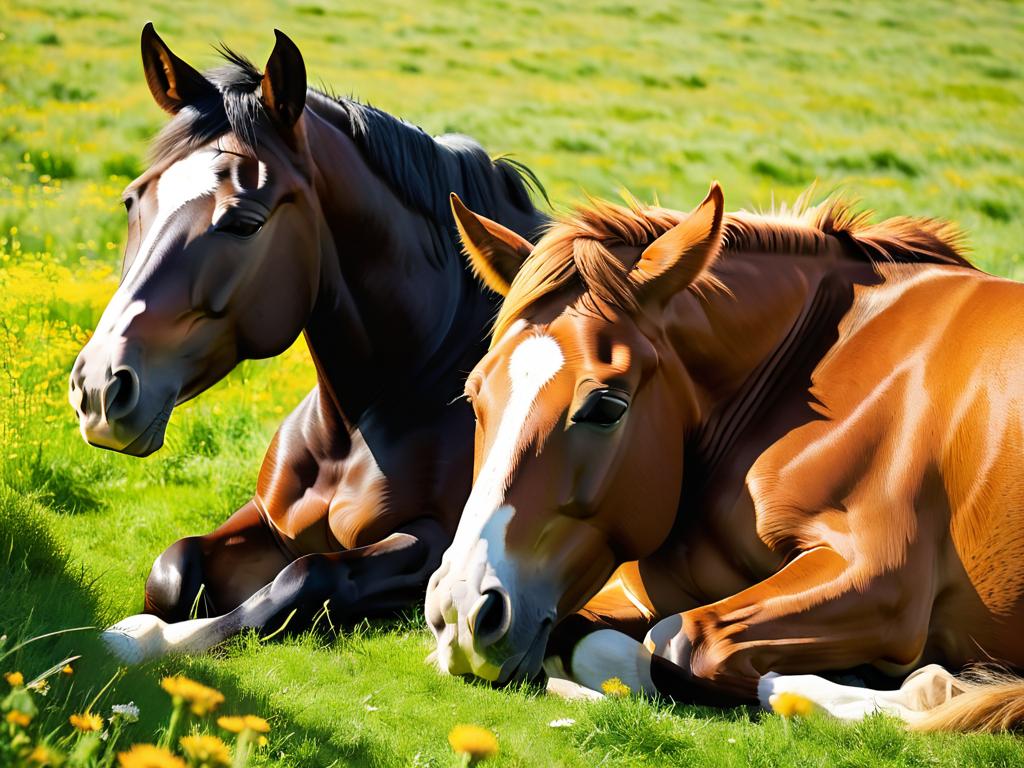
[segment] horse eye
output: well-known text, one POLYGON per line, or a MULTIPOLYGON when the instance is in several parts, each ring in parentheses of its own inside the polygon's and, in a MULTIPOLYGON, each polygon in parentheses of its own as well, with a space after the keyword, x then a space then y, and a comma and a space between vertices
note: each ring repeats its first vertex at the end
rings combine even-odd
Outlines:
POLYGON ((589 395, 583 404, 572 417, 573 423, 585 423, 603 427, 611 427, 616 425, 624 415, 629 404, 624 395, 606 390, 597 390, 589 395))
POLYGON ((259 221, 232 219, 222 219, 215 227, 216 231, 242 238, 250 237, 256 234, 263 226, 263 222, 259 221))

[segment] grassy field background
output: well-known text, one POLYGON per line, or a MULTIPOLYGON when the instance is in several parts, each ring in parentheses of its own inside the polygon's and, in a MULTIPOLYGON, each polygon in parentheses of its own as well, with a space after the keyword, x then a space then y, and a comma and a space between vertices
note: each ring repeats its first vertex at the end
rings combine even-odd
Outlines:
MULTIPOLYGON (((539 173, 552 199, 563 206, 587 193, 613 197, 621 186, 672 207, 691 208, 717 177, 731 209, 790 199, 816 179, 822 193, 844 189, 884 215, 911 214, 953 218, 967 231, 977 263, 996 274, 1024 278, 1024 7, 1018 3, 772 2, 699 3, 496 0, 476 9, 420 0, 210 3, 105 1, 95 4, 9 0, 0 7, 0 573, 0 633, 16 639, 79 624, 103 626, 140 609, 142 584, 154 557, 176 537, 208 531, 249 498, 268 436, 314 382, 302 343, 278 360, 244 364, 223 383, 175 413, 164 450, 142 461, 91 449, 81 441, 66 395, 66 374, 114 288, 125 226, 118 193, 144 166, 147 141, 164 122, 142 79, 137 35, 149 19, 177 53, 201 68, 217 63, 210 44, 222 40, 263 64, 278 26, 294 38, 305 54, 310 80, 359 97, 437 133, 455 130, 477 137, 491 153, 510 153, 539 173)), ((211 655, 130 669, 103 695, 103 706, 133 699, 143 708, 135 738, 146 741, 166 718, 168 703, 156 684, 162 674, 184 672, 225 691, 229 708, 264 713, 272 720, 271 744, 259 761, 284 765, 452 765, 445 735, 455 722, 479 723, 498 733, 501 765, 1024 765, 1024 745, 1013 737, 911 737, 883 717, 852 728, 814 719, 791 724, 744 710, 718 712, 632 701, 567 704, 526 689, 499 692, 439 676, 423 664, 430 640, 416 615, 389 624, 357 628, 330 642, 309 637, 265 644, 244 637, 211 655), (575 718, 570 728, 550 728, 550 720, 575 718)), ((87 631, 31 645, 3 664, 37 673, 66 654, 83 653, 77 675, 58 693, 79 707, 118 671, 87 631)))

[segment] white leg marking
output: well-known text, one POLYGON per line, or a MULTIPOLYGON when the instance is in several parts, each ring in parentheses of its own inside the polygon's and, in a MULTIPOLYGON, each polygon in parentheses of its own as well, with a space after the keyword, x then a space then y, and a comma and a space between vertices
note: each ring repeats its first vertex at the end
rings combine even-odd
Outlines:
POLYGON ((267 586, 248 599, 244 604, 230 613, 221 616, 177 622, 169 624, 154 616, 147 614, 131 616, 110 627, 100 635, 111 653, 124 662, 134 664, 173 654, 200 653, 209 649, 236 633, 248 627, 260 626, 271 617, 275 609, 274 603, 267 596, 271 587, 267 586))
POLYGON ((771 672, 761 678, 758 685, 758 697, 762 707, 771 711, 781 693, 794 693, 808 699, 818 707, 838 719, 848 721, 858 721, 875 712, 884 712, 912 724, 923 712, 945 700, 943 696, 929 695, 930 691, 923 691, 924 686, 931 688, 947 678, 952 681, 952 675, 932 665, 913 674, 899 690, 883 691, 837 684, 815 675, 779 675, 771 672))
POLYGON ((595 691, 600 691, 603 682, 611 678, 618 678, 634 693, 656 694, 656 690, 651 678, 651 654, 644 645, 625 634, 614 630, 604 629, 587 635, 578 643, 573 651, 571 665, 574 679, 579 684, 595 691))
POLYGON ((114 656, 125 663, 137 664, 173 653, 196 652, 205 650, 216 643, 203 643, 202 630, 217 619, 199 619, 169 624, 152 615, 140 614, 125 619, 110 627, 101 634, 102 640, 114 656))
POLYGON ((560 657, 555 656, 544 659, 543 667, 548 676, 546 692, 551 695, 570 701, 581 700, 599 700, 605 697, 603 693, 584 687, 571 680, 569 675, 565 669, 560 657))

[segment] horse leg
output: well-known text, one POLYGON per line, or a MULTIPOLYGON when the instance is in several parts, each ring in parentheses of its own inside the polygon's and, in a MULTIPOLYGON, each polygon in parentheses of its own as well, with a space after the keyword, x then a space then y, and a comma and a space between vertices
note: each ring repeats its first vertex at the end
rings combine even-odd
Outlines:
POLYGON ((556 626, 549 641, 544 667, 549 677, 548 692, 569 699, 586 699, 600 696, 602 683, 612 677, 617 678, 635 692, 655 693, 650 678, 650 653, 639 643, 657 618, 644 590, 637 562, 631 562, 619 567, 607 583, 579 612, 568 617, 556 626))
POLYGON ((269 583, 291 560, 281 547, 259 513, 254 501, 250 501, 214 531, 206 535, 183 538, 174 543, 157 558, 146 581, 144 612, 158 617, 166 622, 178 622, 191 618, 198 612, 205 615, 225 613, 235 608, 260 588, 269 583))
MULTIPOLYGON (((878 691, 838 685, 812 674, 780 674, 842 669, 877 662, 910 666, 919 658, 926 638, 930 601, 912 601, 894 573, 865 578, 832 549, 821 547, 805 552, 769 578, 727 599, 671 616, 656 623, 642 643, 625 632, 606 627, 582 637, 572 649, 570 670, 574 681, 588 688, 599 688, 602 680, 616 676, 635 692, 665 694, 681 702, 721 706, 759 702, 768 709, 779 692, 800 693, 821 708, 848 720, 882 708, 911 721, 913 712, 935 706, 961 690, 950 674, 934 664, 910 676, 900 691, 878 691)), ((929 589, 927 584, 914 584, 914 588, 929 589)))
POLYGON ((276 577, 233 610, 218 617, 166 623, 151 615, 132 616, 105 631, 102 636, 110 649, 125 662, 137 663, 171 653, 197 653, 208 649, 240 631, 250 628, 264 636, 275 634, 286 627, 292 630, 308 628, 322 612, 332 622, 392 613, 411 604, 421 597, 430 574, 438 567, 442 553, 450 542, 450 536, 438 522, 422 517, 375 544, 339 552, 304 556, 288 564, 276 577))
POLYGON ((823 709, 843 719, 856 719, 880 708, 909 720, 907 712, 922 706, 931 706, 958 692, 949 675, 936 666, 910 679, 900 691, 880 691, 837 685, 807 672, 845 669, 865 664, 886 664, 906 669, 919 662, 927 636, 932 602, 928 570, 911 578, 904 569, 871 574, 856 568, 829 547, 819 547, 803 553, 771 577, 724 600, 670 617, 656 624, 643 643, 653 653, 651 675, 655 688, 678 699, 702 701, 712 692, 740 701, 759 702, 767 709, 781 692, 799 693, 823 709))

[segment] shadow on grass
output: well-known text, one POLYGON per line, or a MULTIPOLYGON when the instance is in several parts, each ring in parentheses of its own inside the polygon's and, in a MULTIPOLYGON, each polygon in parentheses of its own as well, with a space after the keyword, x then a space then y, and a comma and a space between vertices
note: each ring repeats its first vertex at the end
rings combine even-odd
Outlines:
MULTIPOLYGON (((367 738, 350 738, 340 745, 329 730, 297 726, 286 714, 271 708, 268 695, 255 695, 241 689, 234 674, 218 663, 219 654, 193 658, 169 659, 135 668, 123 668, 106 652, 97 628, 60 634, 29 643, 2 661, 0 672, 20 670, 28 680, 64 659, 78 656, 71 679, 54 678, 50 699, 56 706, 43 707, 43 727, 66 730, 68 714, 86 709, 95 699, 94 711, 107 717, 112 704, 136 703, 140 710, 140 721, 124 734, 130 742, 155 742, 167 724, 171 709, 171 699, 160 689, 159 680, 165 675, 186 674, 218 689, 225 695, 224 714, 256 714, 270 718, 275 726, 270 749, 254 758, 255 765, 327 765, 336 760, 355 765, 381 765, 379 746, 367 738)), ((0 635, 7 635, 6 648, 38 636, 77 627, 93 627, 105 613, 87 573, 70 563, 68 555, 48 526, 42 502, 0 482, 0 614, 0 635)), ((219 732, 213 718, 206 724, 211 732, 219 732)))

